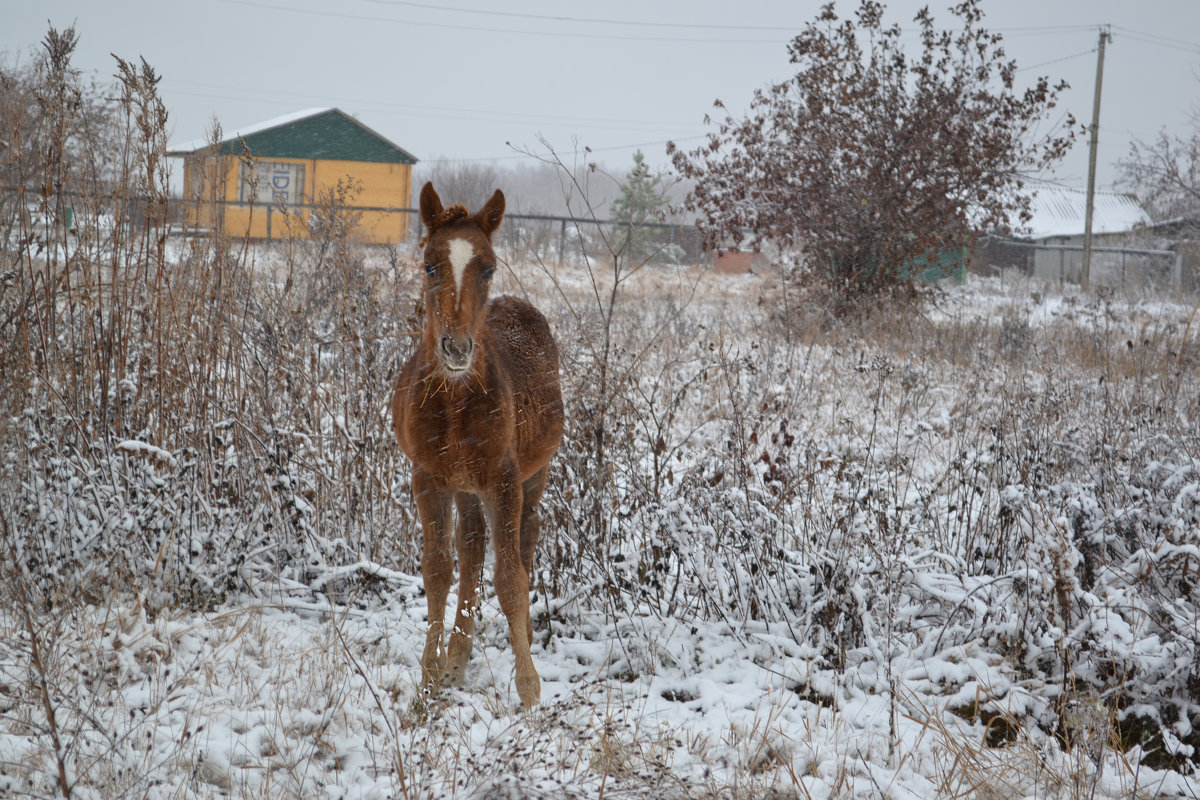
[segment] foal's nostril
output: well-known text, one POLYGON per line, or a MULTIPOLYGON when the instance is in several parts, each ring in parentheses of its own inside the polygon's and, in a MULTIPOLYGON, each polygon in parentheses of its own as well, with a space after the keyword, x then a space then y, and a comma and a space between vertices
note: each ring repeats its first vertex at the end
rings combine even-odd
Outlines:
POLYGON ((441 341, 443 352, 447 354, 469 354, 473 348, 473 341, 469 338, 465 338, 461 340, 457 340, 453 337, 449 336, 444 336, 441 341))

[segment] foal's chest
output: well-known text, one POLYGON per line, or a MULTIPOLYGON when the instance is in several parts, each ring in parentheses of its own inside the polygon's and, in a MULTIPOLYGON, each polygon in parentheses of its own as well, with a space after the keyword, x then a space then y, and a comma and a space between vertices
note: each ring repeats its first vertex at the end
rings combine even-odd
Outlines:
POLYGON ((513 410, 488 393, 474 392, 458 397, 448 395, 431 397, 415 412, 410 429, 411 458, 425 470, 457 490, 472 490, 489 483, 489 476, 510 452, 513 410))

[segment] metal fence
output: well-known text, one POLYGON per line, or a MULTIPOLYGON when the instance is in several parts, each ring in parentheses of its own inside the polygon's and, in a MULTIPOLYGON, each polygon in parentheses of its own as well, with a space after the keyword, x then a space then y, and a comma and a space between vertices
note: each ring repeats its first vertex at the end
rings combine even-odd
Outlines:
MULTIPOLYGON (((121 228, 133 232, 145 224, 149 202, 138 197, 128 198, 115 214, 110 199, 70 194, 55 207, 41 210, 37 201, 22 202, 23 195, 15 190, 0 192, 0 233, 22 231, 44 238, 53 231, 62 236, 74 236, 87 228, 92 236, 121 228)), ((539 258, 558 262, 580 257, 603 258, 632 232, 622 221, 534 213, 508 213, 496 236, 498 245, 536 254, 539 258)), ((237 236, 253 229, 255 241, 283 240, 296 235, 309 236, 308 222, 330 209, 316 204, 293 204, 285 208, 271 204, 205 200, 201 203, 171 197, 167 206, 168 235, 193 237, 210 235, 212 226, 222 226, 227 212, 240 214, 226 229, 237 236), (197 223, 197 208, 217 209, 199 216, 205 222, 197 223), (252 229, 242 217, 249 211, 255 219, 252 229)), ((415 244, 425 235, 418 209, 374 206, 353 206, 338 210, 352 218, 357 215, 362 219, 361 231, 350 231, 350 237, 386 245, 415 244), (408 218, 408 226, 386 223, 398 221, 400 216, 408 218), (406 230, 408 234, 402 239, 387 232, 406 230)), ((693 264, 705 257, 700 234, 696 226, 667 222, 634 226, 639 240, 646 244, 653 260, 693 264)))
MULTIPOLYGON (((1126 288, 1139 288, 1155 286, 1171 286, 1191 289, 1195 287, 1194 269, 1183 249, 1150 249, 1109 246, 1093 246, 1088 282, 1093 285, 1126 288)), ((1009 239, 989 238, 981 242, 974 255, 975 264, 994 270, 1016 268, 1036 277, 1068 283, 1082 283, 1084 246, 1069 244, 1050 244, 1009 239)))
POLYGON ((575 256, 602 257, 609 255, 609 248, 619 247, 623 237, 635 231, 643 235, 647 251, 658 255, 651 260, 671 261, 681 263, 698 263, 704 255, 699 231, 695 226, 672 223, 648 223, 636 226, 620 221, 590 219, 553 215, 515 213, 506 215, 507 225, 500 230, 501 242, 528 251, 544 259, 564 260, 575 256))
MULTIPOLYGON (((585 218, 547 214, 505 213, 505 223, 496 234, 497 244, 532 253, 543 259, 561 261, 585 255, 593 258, 606 256, 630 227, 628 223, 615 220, 585 218)), ((680 263, 698 263, 704 256, 700 232, 692 225, 663 222, 634 226, 656 255, 652 260, 674 261, 680 263)), ((309 214, 321 208, 310 204, 296 204, 283 209, 265 204, 256 207, 256 213, 265 216, 266 239, 286 239, 287 226, 278 224, 276 218, 309 214)), ((417 209, 367 206, 356 206, 343 209, 352 214, 361 213, 374 216, 408 215, 408 235, 405 242, 388 241, 387 244, 416 243, 424 236, 424 228, 417 209)), ((192 235, 204 235, 208 230, 180 226, 176 232, 192 235)), ((244 209, 248 205, 229 201, 216 201, 216 206, 244 209)))

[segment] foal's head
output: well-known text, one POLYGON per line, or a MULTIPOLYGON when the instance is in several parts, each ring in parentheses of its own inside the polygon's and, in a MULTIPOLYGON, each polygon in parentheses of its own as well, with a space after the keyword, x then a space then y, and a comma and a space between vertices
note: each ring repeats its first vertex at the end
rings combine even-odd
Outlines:
POLYGON ((460 203, 444 208, 430 181, 423 187, 420 197, 420 214, 428 232, 424 241, 426 328, 426 342, 433 350, 438 363, 450 378, 464 377, 470 370, 479 334, 485 319, 489 288, 496 264, 496 257, 491 245, 491 235, 500 225, 505 209, 505 197, 498 189, 483 208, 473 215, 460 203))

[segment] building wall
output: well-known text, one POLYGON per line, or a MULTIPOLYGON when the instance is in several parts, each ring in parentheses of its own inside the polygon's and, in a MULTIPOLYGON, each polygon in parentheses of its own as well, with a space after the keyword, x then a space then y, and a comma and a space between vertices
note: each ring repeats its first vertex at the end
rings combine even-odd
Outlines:
POLYGON ((410 226, 409 214, 397 211, 408 207, 411 194, 411 164, 272 158, 255 162, 256 175, 248 177, 246 165, 234 155, 211 158, 188 158, 185 162, 185 183, 188 201, 186 220, 189 225, 220 230, 234 237, 248 236, 255 239, 308 238, 311 204, 327 196, 340 180, 358 181, 362 189, 351 200, 354 208, 361 209, 353 238, 366 243, 393 243, 407 238, 410 226), (286 209, 284 214, 274 198, 281 199, 286 209))

